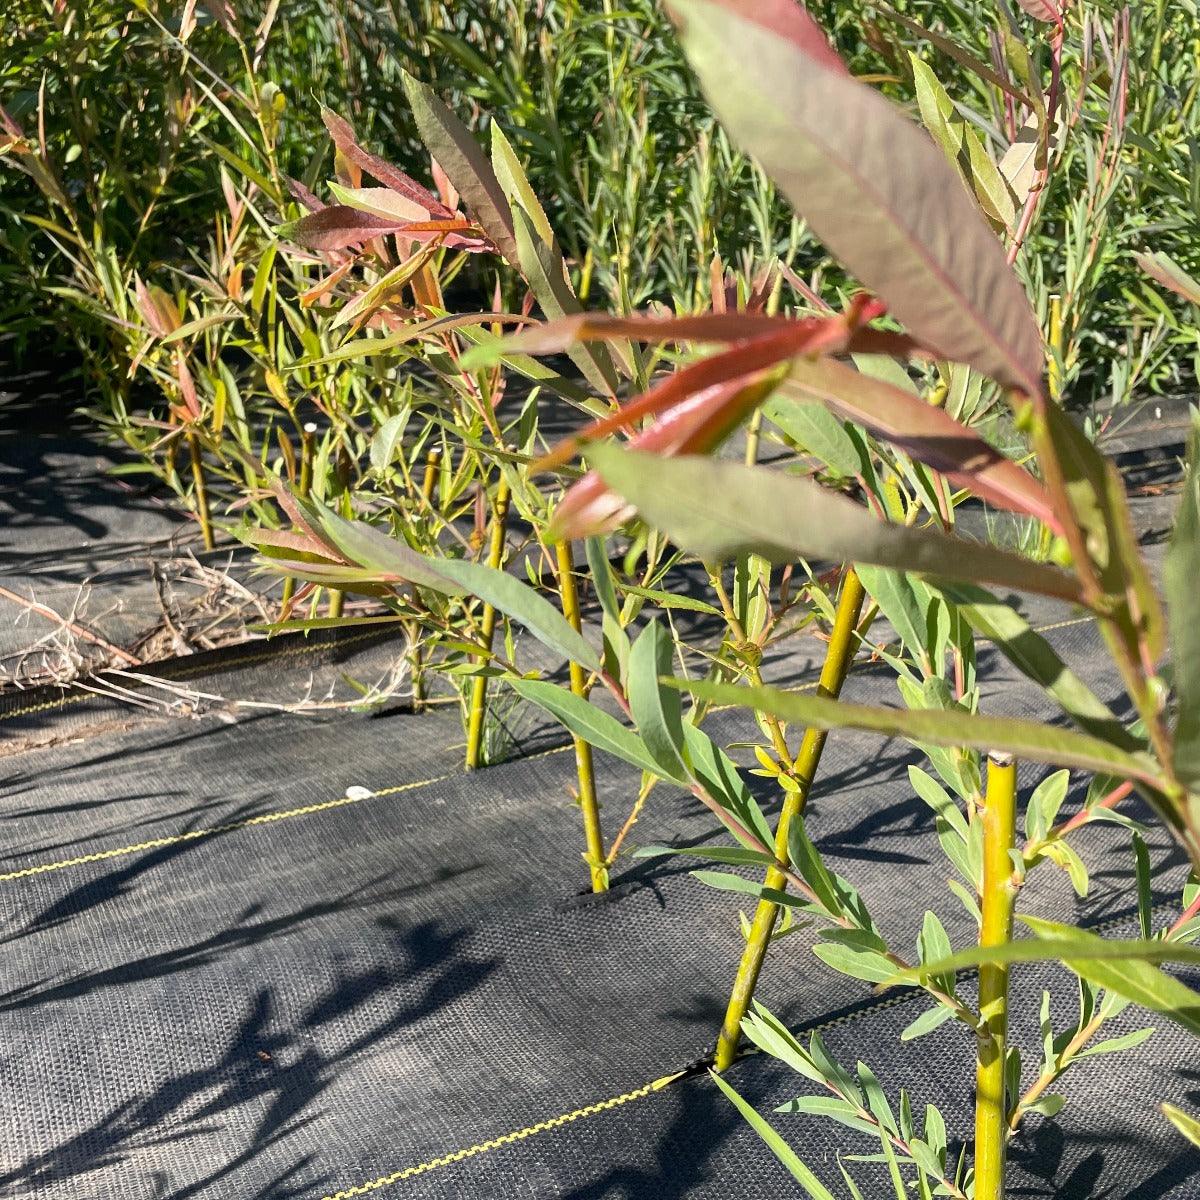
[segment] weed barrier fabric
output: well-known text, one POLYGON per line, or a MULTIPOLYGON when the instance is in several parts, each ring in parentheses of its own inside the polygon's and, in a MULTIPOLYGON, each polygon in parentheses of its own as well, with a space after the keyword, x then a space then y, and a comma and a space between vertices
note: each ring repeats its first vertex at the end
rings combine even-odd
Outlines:
MULTIPOLYGON (((751 1197, 795 1191, 770 1154, 702 1074, 655 1088, 709 1051, 739 951, 737 899, 689 879, 690 859, 625 860, 609 898, 583 897, 578 811, 566 800, 574 763, 554 731, 527 719, 524 757, 468 776, 459 770, 461 731, 451 712, 381 717, 264 715, 237 722, 162 723, 15 756, 6 762, 0 924, 5 943, 0 1030, 8 1054, 0 1081, 0 1195, 55 1198, 416 1196, 751 1197)), ((1085 1064, 1067 1082, 1068 1105, 1053 1122, 1035 1123, 1020 1149, 1014 1195, 1185 1197, 1200 1194, 1199 1165, 1155 1111, 1162 1098, 1187 1103, 1196 1061, 1192 1039, 1166 1028, 1135 1051, 1085 1064)), ((880 927, 906 944, 917 934, 906 902, 918 894, 962 941, 968 918, 948 891, 928 812, 907 786, 908 747, 842 732, 831 737, 809 827, 834 868, 857 881, 880 927)), ((759 996, 793 1026, 818 1026, 842 1058, 868 1060, 895 1101, 898 1085, 945 1106, 953 1137, 968 1137, 971 1046, 898 1042, 922 1001, 877 1002, 866 986, 823 967, 802 932, 777 943, 759 996)), ((635 829, 637 843, 718 841, 710 814, 679 790, 658 789, 635 829)), ((1129 867, 1124 835, 1104 827, 1079 843, 1094 877, 1088 920, 1129 919, 1128 901, 1113 881, 1129 867)), ((832 1185, 838 1148, 871 1154, 872 1148, 811 1117, 774 1118, 832 1185)), ((730 1077, 756 1104, 777 1105, 808 1088, 768 1059, 747 1058, 730 1077)), ((1062 873, 1038 872, 1027 910, 1070 919, 1076 903, 1062 873)), ((1017 986, 1026 1020, 1044 982, 1070 1013, 1071 979, 1059 968, 1022 967, 1017 986)), ((1093 672, 1103 658, 1092 626, 1075 620, 1048 633, 1066 656, 1093 672)), ((982 654, 990 705, 1037 712, 996 654, 982 654)), ((637 786, 634 773, 605 758, 600 787, 610 830, 637 786)), ((1156 828, 1151 845, 1166 903, 1176 893, 1183 865, 1156 828)), ((851 677, 847 697, 892 702, 894 687, 886 671, 866 669, 851 677)), ((715 715, 714 733, 734 741, 750 718, 735 711, 715 715)), ((1091 679, 1109 697, 1116 681, 1091 679)))
MULTIPOLYGON (((453 711, 291 714, 266 711, 120 724, 114 700, 93 697, 32 713, 0 710, 0 738, 36 734, 41 747, 1 759, 0 935, 6 943, 0 973, 0 1195, 74 1200, 110 1197, 511 1197, 633 1198, 795 1195, 795 1184, 695 1065, 711 1048, 740 950, 739 899, 691 880, 692 859, 621 860, 610 897, 583 897, 580 820, 568 797, 575 769, 561 732, 524 708, 507 716, 518 758, 470 776, 461 771, 462 730, 453 711)), ((1013 1196, 1180 1198, 1200 1196, 1200 1162, 1156 1112, 1161 1099, 1195 1106, 1195 1040, 1131 1009, 1112 1032, 1154 1023, 1160 1031, 1136 1050, 1084 1063, 1064 1081, 1068 1106, 1051 1121, 1034 1118, 1014 1149, 1013 1196)), ((919 759, 904 744, 836 732, 831 735, 808 826, 832 867, 858 884, 879 926, 902 947, 916 940, 912 896, 936 910, 956 943, 969 939, 967 915, 949 892, 928 809, 911 794, 905 768, 919 759)), ((899 1086, 944 1108, 952 1139, 969 1139, 972 1056, 969 1040, 900 1043, 899 1032, 925 1007, 919 996, 873 998, 868 987, 822 966, 804 930, 776 944, 758 996, 794 1028, 817 1028, 842 1061, 867 1060, 895 1103, 899 1086)), ((261 697, 312 670, 321 681, 386 665, 395 645, 308 640, 303 651, 281 640, 260 661, 196 660, 206 690, 261 697)), ((1086 832, 1078 845, 1092 872, 1092 895, 1079 907, 1064 876, 1046 867, 1033 876, 1024 911, 1135 931, 1122 882, 1131 861, 1125 834, 1107 825, 1086 832)), ((1027 614, 1106 699, 1119 692, 1094 627, 1067 610, 1037 604, 1027 614)), ((630 839, 637 844, 724 841, 706 810, 676 789, 658 787, 630 839)), ((873 1153, 868 1141, 813 1117, 772 1118, 831 1187, 838 1188, 836 1153, 873 1153)), ((1157 493, 1171 454, 1136 448, 1137 520, 1156 559, 1172 520, 1173 498, 1157 493)), ((1015 1018, 1022 1042, 1035 1047, 1037 996, 1051 987, 1059 1014, 1072 1013, 1073 980, 1061 967, 1017 967, 1015 1018)), ((771 1060, 753 1055, 733 1067, 731 1082, 766 1110, 812 1088, 771 1060)), ((1049 716, 993 650, 979 654, 990 711, 1049 716)), ((598 755, 602 808, 610 837, 637 788, 633 771, 598 755)), ((1163 905, 1176 898, 1185 867, 1156 826, 1150 843, 1163 905)), ((847 699, 896 703, 889 669, 862 667, 847 682, 847 699)), ((803 645, 772 676, 812 681, 812 654, 803 645)), ((747 713, 715 714, 713 736, 732 742, 747 731, 747 713)))

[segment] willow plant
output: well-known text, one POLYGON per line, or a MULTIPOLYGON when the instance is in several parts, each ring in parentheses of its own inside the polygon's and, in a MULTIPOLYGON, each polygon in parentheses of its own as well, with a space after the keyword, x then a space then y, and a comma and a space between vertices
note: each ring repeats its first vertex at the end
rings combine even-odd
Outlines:
MULTIPOLYGON (((685 52, 730 136, 757 159, 842 263, 878 295, 904 330, 873 327, 883 308, 867 300, 843 314, 806 320, 581 318, 511 338, 507 350, 544 351, 611 336, 730 344, 625 408, 625 421, 598 422, 572 444, 585 449, 594 472, 560 506, 559 532, 580 537, 615 514, 636 516, 709 564, 733 561, 748 553, 776 562, 825 558, 879 571, 893 625, 923 666, 924 685, 900 675, 907 712, 770 688, 690 679, 665 679, 702 702, 748 706, 762 720, 795 721, 817 731, 847 726, 909 739, 926 749, 940 774, 967 801, 966 817, 930 776, 914 777, 914 786, 935 808, 942 843, 976 886, 962 898, 980 923, 980 945, 966 961, 986 961, 978 1012, 961 1005, 944 929, 928 916, 919 966, 900 968, 852 889, 825 869, 795 813, 788 822, 790 863, 753 824, 724 815, 742 846, 723 861, 762 864, 796 883, 803 907, 836 923, 821 959, 860 979, 936 983, 942 1006, 974 1028, 980 1044, 976 1158, 969 1185, 977 1200, 1003 1195, 1005 1137, 1038 1102, 1019 1098, 1004 1047, 1008 955, 1059 957, 1119 1006, 1124 995, 1192 1024, 1196 996, 1149 963, 1196 953, 1173 937, 1128 942, 1118 953, 1121 966, 1094 967, 1099 940, 1085 932, 1035 921, 1033 946, 1010 942, 1014 890, 1034 862, 1058 862, 1078 884, 1087 874, 1061 832, 1035 826, 1013 877, 1013 758, 1089 771, 1114 785, 1090 807, 1105 813, 1136 789, 1196 863, 1200 862, 1200 802, 1194 794, 1193 593, 1181 583, 1198 561, 1193 476, 1165 574, 1178 709, 1174 719, 1158 669, 1167 621, 1137 547, 1121 479, 1062 411, 1044 380, 1044 339, 1012 267, 1039 211, 1061 100, 1061 58, 1068 14, 1051 3, 1023 5, 1049 28, 1052 74, 1048 93, 1029 103, 1041 128, 1026 196, 1009 211, 994 207, 989 175, 970 154, 951 157, 883 99, 850 77, 819 29, 799 6, 717 0, 676 0, 673 6, 685 52), (698 456, 699 431, 741 420, 773 390, 818 405, 923 465, 929 524, 903 524, 878 488, 868 508, 792 474, 698 456), (1138 716, 1126 728, 1012 608, 990 595, 990 585, 1076 603, 1097 622, 1138 716), (1009 402, 1015 429, 1027 438, 1038 475, 1004 456, 943 407, 931 407, 863 360, 882 355, 990 378, 1009 402), (971 679, 967 629, 984 635, 1081 730, 982 715, 971 679), (953 535, 947 484, 1040 523, 1049 533, 1050 563, 953 535), (654 445, 654 426, 623 450, 597 439, 650 414, 675 437, 654 445), (957 639, 956 688, 946 687, 926 641, 957 639), (983 751, 992 758, 987 793, 981 793, 983 751), (757 64, 749 80, 737 61, 757 64)), ((788 1043, 789 1062, 806 1062, 859 1120, 873 1111, 886 1148, 900 1138, 917 1170, 957 1196, 965 1186, 880 1116, 876 1082, 847 1083, 814 1045, 806 1052, 788 1043)), ((1030 802, 1046 827, 1058 807, 1048 787, 1030 802)), ((781 1036, 762 1013, 747 1024, 762 1046, 781 1036)), ((1071 1057, 1065 1051, 1048 1061, 1051 1075, 1071 1057)), ((779 902, 779 890, 761 888, 760 900, 779 902)), ((1090 992, 1081 1030, 1098 1001, 1090 992)))

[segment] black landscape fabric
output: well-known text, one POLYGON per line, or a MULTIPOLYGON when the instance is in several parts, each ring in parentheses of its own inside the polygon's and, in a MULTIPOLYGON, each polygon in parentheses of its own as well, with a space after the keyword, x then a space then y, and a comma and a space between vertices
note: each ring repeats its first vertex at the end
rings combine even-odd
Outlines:
MULTIPOLYGON (((702 886, 687 858, 623 859, 608 898, 584 897, 579 813, 569 799, 574 764, 560 734, 525 709, 509 714, 518 757, 470 776, 460 769, 462 733, 455 713, 242 710, 109 726, 81 719, 91 701, 35 714, 0 713, 0 737, 37 735, 37 744, 0 758, 4 841, 0 845, 0 1195, 65 1200, 112 1198, 568 1197, 578 1200, 792 1196, 798 1188, 695 1063, 709 1052, 740 950, 739 897, 702 886)), ((1052 1121, 1034 1118, 1015 1146, 1012 1195, 1148 1199, 1200 1197, 1200 1160, 1159 1115, 1158 1102, 1200 1105, 1200 1060, 1192 1037, 1131 1008, 1114 1023, 1114 1034, 1152 1023, 1159 1032, 1134 1050, 1083 1063, 1065 1078, 1066 1107, 1052 1121)), ((960 944, 970 920, 949 890, 929 811, 907 784, 908 746, 841 732, 830 737, 808 828, 834 868, 858 884, 881 929, 909 945, 924 906, 933 907, 960 944)), ((899 1033, 924 1007, 919 996, 883 997, 820 964, 805 929, 776 944, 758 996, 794 1028, 818 1028, 836 1057, 869 1062, 895 1104, 902 1085, 919 1112, 928 1101, 943 1108, 955 1146, 970 1138, 973 1047, 965 1034, 901 1043, 899 1033)), ((1079 840, 1094 883, 1081 905, 1061 871, 1039 870, 1023 899, 1025 910, 1131 935, 1128 833, 1105 825, 1079 840)), ((723 841, 709 813, 676 788, 656 788, 631 841, 685 845, 723 841)), ((874 1153, 871 1140, 810 1116, 771 1117, 829 1186, 840 1192, 837 1153, 874 1153)), ((1094 628, 1068 613, 1030 613, 1105 699, 1119 692, 1094 628)), ((1061 967, 1017 967, 1016 1034, 1035 1053, 1040 990, 1050 988, 1057 1014, 1072 1014, 1074 981, 1061 967)), ((754 1055, 731 1070, 730 1081, 762 1110, 813 1089, 777 1063, 754 1055)), ((990 711, 1049 716, 997 655, 983 648, 981 663, 990 711)), ((622 820, 638 784, 632 769, 600 756, 601 797, 610 830, 622 820)), ((1181 858, 1154 824, 1150 838, 1164 920, 1184 875, 1181 858)), ((848 697, 892 704, 896 692, 887 668, 866 668, 850 678, 848 697)), ((1139 503, 1139 520, 1158 554, 1174 500, 1152 495, 1139 503)), ((282 670, 268 659, 243 666, 237 688, 266 696, 282 670)), ((747 735, 747 714, 720 712, 708 727, 726 742, 747 735)), ((811 680, 811 645, 801 644, 786 675, 811 680)), ((335 654, 314 668, 327 683, 348 665, 335 654)), ((374 643, 356 649, 375 668, 393 651, 374 643)), ((861 1167, 866 1197, 884 1195, 885 1181, 861 1167)))

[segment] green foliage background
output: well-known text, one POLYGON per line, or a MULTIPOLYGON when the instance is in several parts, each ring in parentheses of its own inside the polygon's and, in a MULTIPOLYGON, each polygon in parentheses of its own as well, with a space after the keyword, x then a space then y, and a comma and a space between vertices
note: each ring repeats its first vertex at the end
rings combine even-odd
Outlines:
MULTIPOLYGON (((759 173, 731 148, 702 103, 656 0, 498 0, 440 3, 429 0, 301 0, 281 5, 256 74, 280 89, 287 103, 279 128, 279 163, 289 174, 315 182, 329 172, 329 149, 318 111, 325 104, 349 116, 363 140, 420 179, 428 173, 399 81, 401 68, 427 81, 478 129, 501 121, 546 206, 585 300, 632 309, 653 300, 690 307, 707 299, 710 260, 784 255, 806 276, 832 270, 759 173)), ((245 76, 237 46, 203 3, 186 51, 175 39, 184 5, 159 1, 81 0, 70 23, 53 0, 14 0, 0 29, 0 101, 31 134, 37 129, 38 90, 45 88, 45 137, 66 189, 117 262, 148 277, 165 266, 186 267, 222 206, 218 146, 263 167, 218 109, 223 80, 245 76)), ((1100 88, 1093 89, 1042 218, 1022 258, 1041 313, 1050 294, 1067 293, 1069 399, 1081 405, 1189 389, 1195 374, 1195 339, 1187 315, 1141 278, 1130 256, 1137 249, 1164 251, 1193 273, 1200 267, 1200 28, 1192 0, 1161 1, 1133 12, 1129 128, 1121 153, 1120 176, 1102 221, 1085 205, 1111 116, 1100 88), (1085 280, 1071 281, 1071 256, 1098 235, 1096 263, 1085 280)), ((89 337, 87 303, 62 291, 63 256, 35 219, 45 211, 31 182, 0 158, 0 326, 10 354, 89 337)), ((996 144, 999 137, 982 88, 968 71, 891 20, 884 7, 822 3, 813 10, 853 69, 878 81, 893 98, 912 105, 914 88, 903 51, 916 48, 956 99, 972 110, 968 118, 996 144)), ((988 2, 898 0, 897 9, 986 58, 999 12, 988 2)), ((266 3, 238 4, 235 19, 250 44, 266 3)), ((1079 16, 1108 29, 1120 9, 1105 1, 1079 16)), ((1045 55, 1031 29, 1033 58, 1045 55)))

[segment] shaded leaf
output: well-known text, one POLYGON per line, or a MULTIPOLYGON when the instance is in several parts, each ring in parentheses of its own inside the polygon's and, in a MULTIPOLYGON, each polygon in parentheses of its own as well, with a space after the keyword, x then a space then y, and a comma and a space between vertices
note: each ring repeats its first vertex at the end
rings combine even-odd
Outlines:
POLYGON ((1163 579, 1168 611, 1172 661, 1178 712, 1174 734, 1173 765, 1178 776, 1189 788, 1200 789, 1200 417, 1193 415, 1193 428, 1190 440, 1188 469, 1163 570, 1163 579))
POLYGON ((931 405, 912 393, 829 358, 796 360, 781 389, 781 395, 820 401, 841 419, 852 421, 950 478, 956 485, 997 506, 1031 515, 1057 529, 1058 523, 1050 497, 1041 483, 1023 468, 996 451, 974 431, 953 418, 943 408, 931 405))
POLYGON ((983 544, 957 539, 936 531, 882 523, 859 505, 808 480, 771 470, 694 456, 666 459, 600 444, 591 450, 591 459, 612 490, 633 504, 648 523, 669 535, 676 543, 710 562, 731 561, 741 553, 755 552, 776 563, 788 563, 801 557, 869 563, 922 573, 989 582, 1074 600, 1079 599, 1078 582, 1060 571, 983 544))

